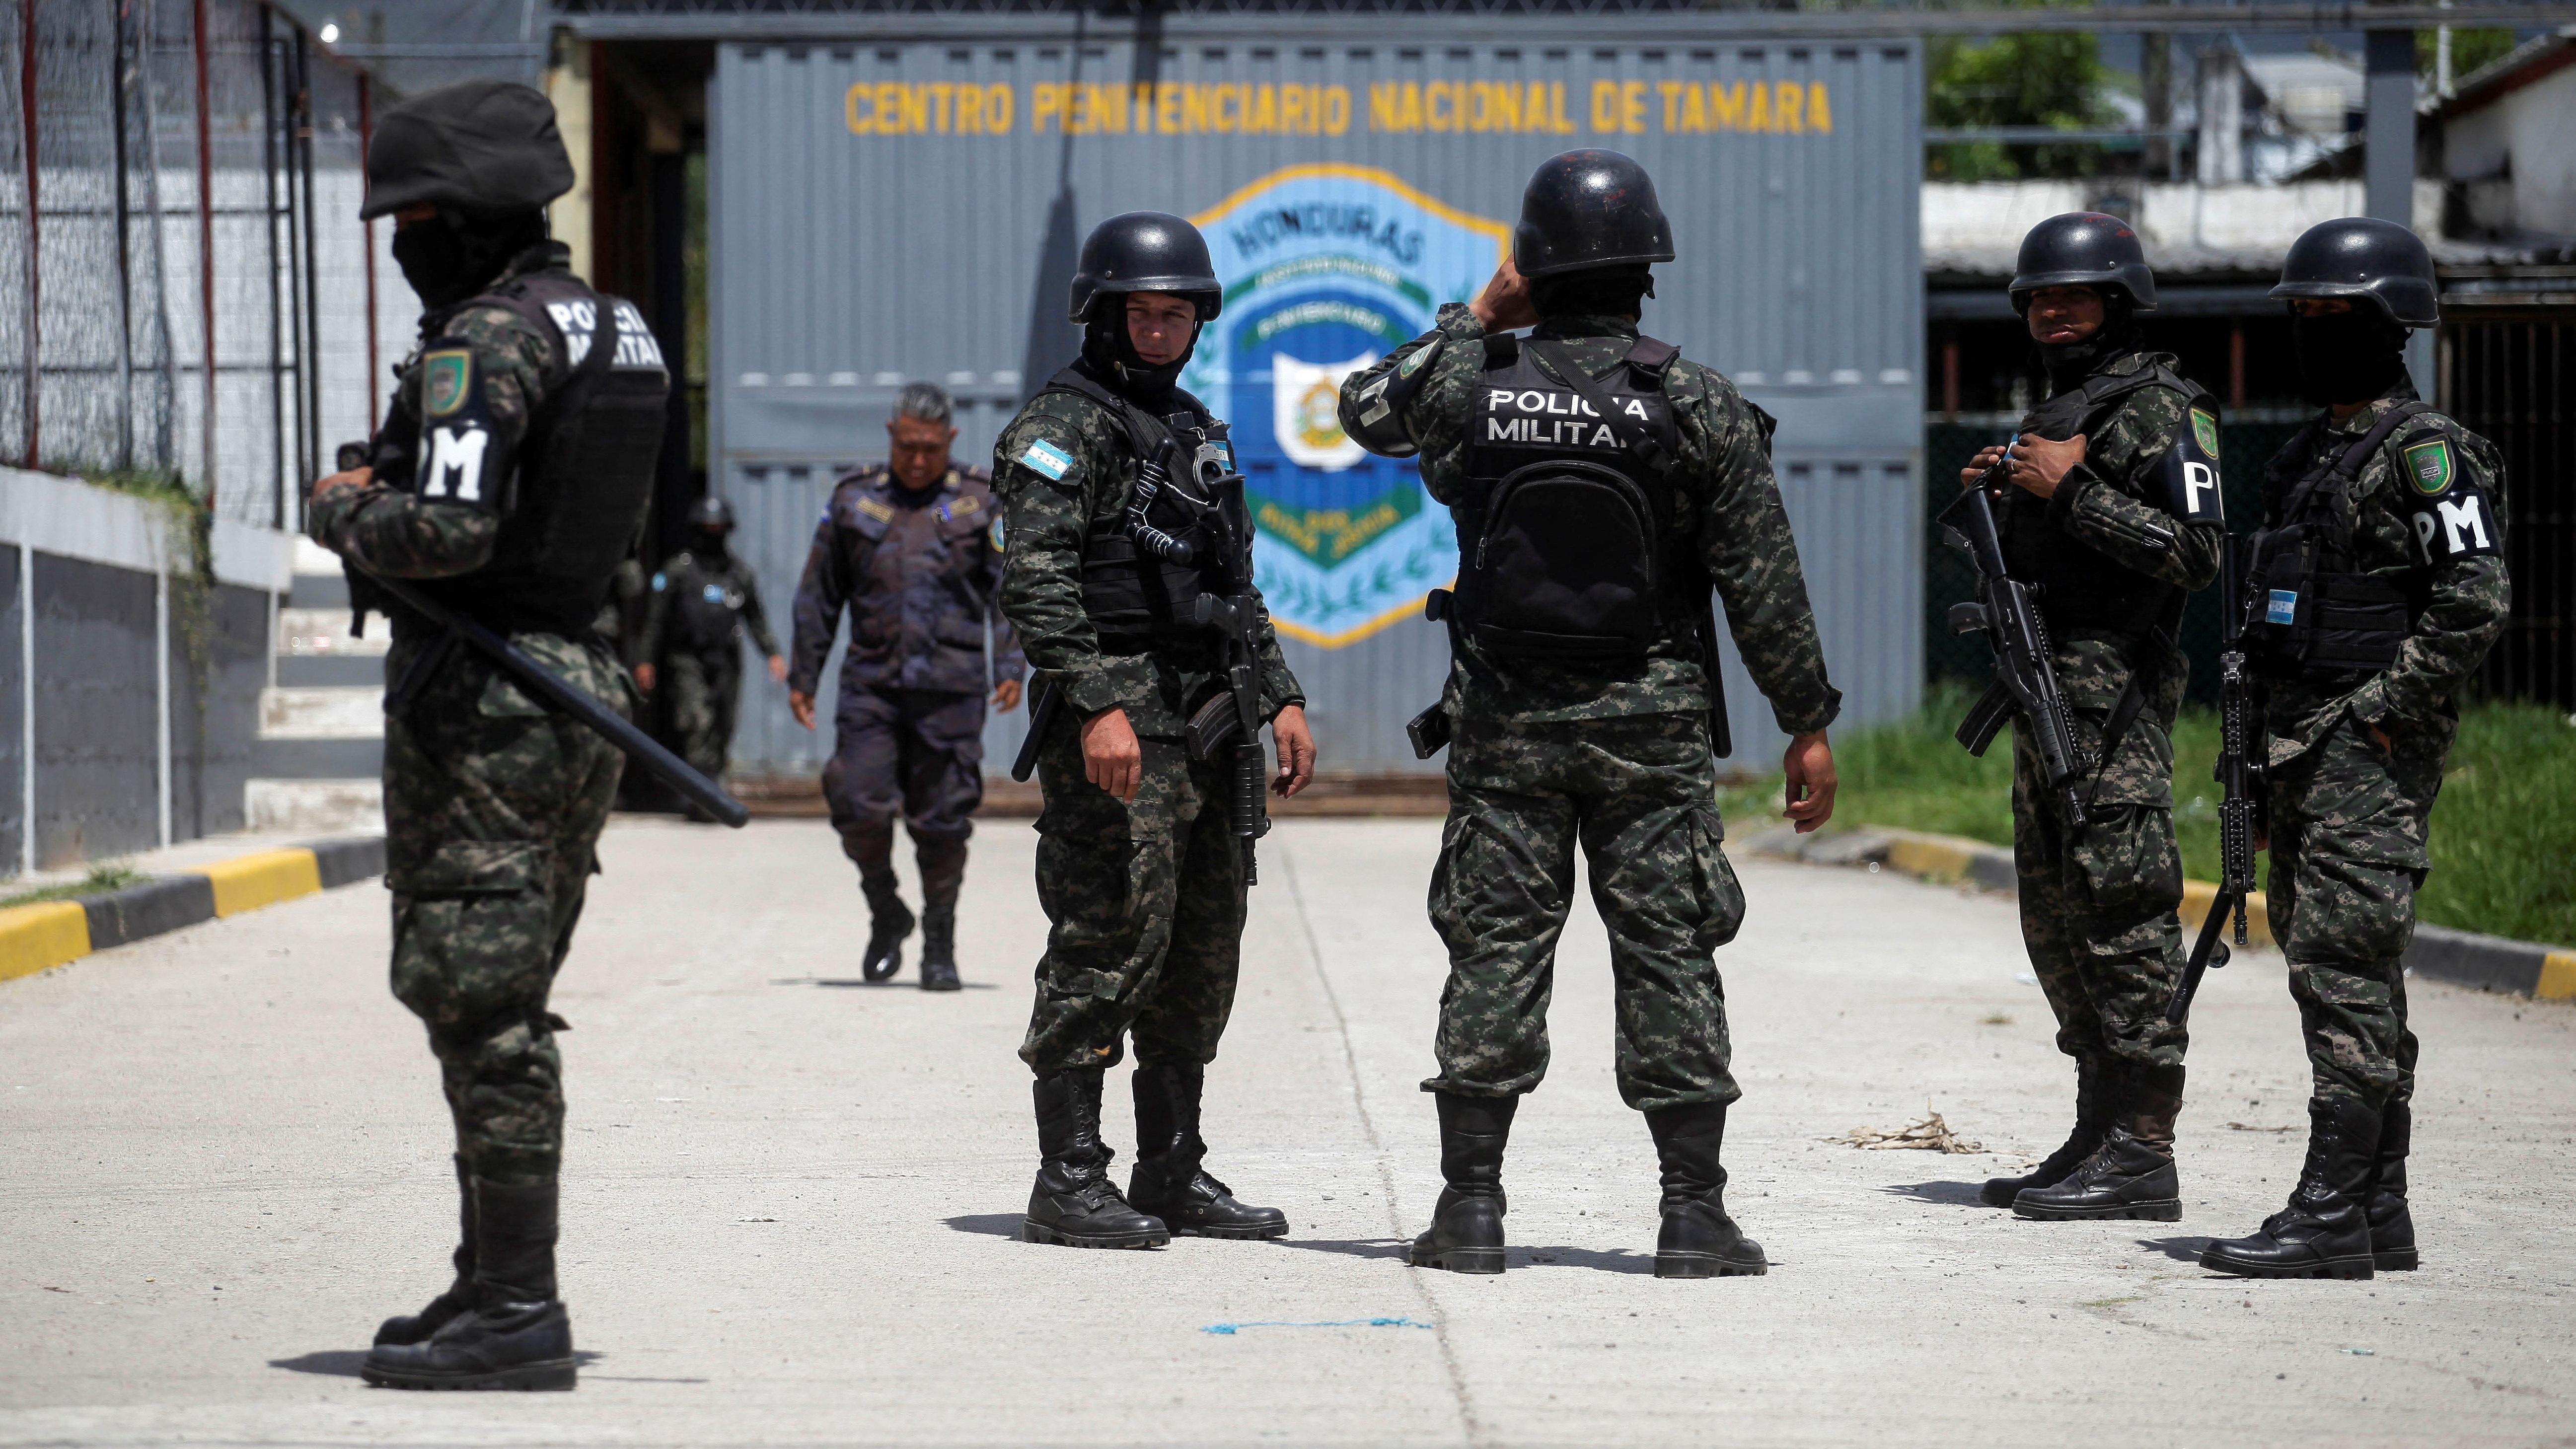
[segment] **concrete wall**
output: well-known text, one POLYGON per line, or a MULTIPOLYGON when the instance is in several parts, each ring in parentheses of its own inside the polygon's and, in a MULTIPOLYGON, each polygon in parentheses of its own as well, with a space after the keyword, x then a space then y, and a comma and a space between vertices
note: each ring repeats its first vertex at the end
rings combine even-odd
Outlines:
POLYGON ((2504 96, 2493 104, 2447 121, 2443 135, 2443 170, 2449 179, 2473 183, 2493 182, 2503 207, 2479 207, 2474 221, 2493 228, 2576 236, 2576 69, 2570 67, 2504 96))
POLYGON ((52 475, 0 468, 0 875, 114 856, 238 827, 267 666, 274 595, 291 582, 292 541, 283 533, 219 521, 213 539, 214 586, 205 594, 203 622, 192 619, 185 581, 174 591, 165 577, 189 546, 163 510, 128 495, 52 475))

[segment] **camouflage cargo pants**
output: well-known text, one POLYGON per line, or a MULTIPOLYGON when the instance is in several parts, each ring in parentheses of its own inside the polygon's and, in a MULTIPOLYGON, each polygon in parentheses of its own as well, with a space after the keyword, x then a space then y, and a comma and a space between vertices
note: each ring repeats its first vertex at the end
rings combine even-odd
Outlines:
MULTIPOLYGON (((2072 830, 2021 724, 2016 721, 2012 807, 2019 910, 2026 952, 2058 1023, 2057 1044, 2069 1057, 2121 1059, 2138 1066, 2180 1064, 2187 1048, 2187 1030, 2164 1019, 2188 955, 2178 914, 2184 876, 2172 820, 2172 747, 2164 724, 2181 691, 2177 680, 2169 688, 2168 707, 2142 709, 2090 796, 2094 818, 2072 830)), ((2077 745, 2087 759, 2099 758, 2108 707, 2070 709, 2077 745)))
MULTIPOLYGON (((459 650, 401 715, 387 717, 383 774, 393 929, 391 989, 426 1025, 455 1125, 458 1151, 475 1174, 508 1185, 551 1181, 559 1170, 564 1110, 555 1018, 546 1010, 551 984, 569 948, 623 761, 620 753, 594 732, 541 706, 471 651, 459 650)), ((514 642, 569 680, 622 709, 632 709, 622 670, 605 648, 587 649, 551 635, 519 635, 514 642)), ((399 640, 388 660, 388 677, 401 678, 419 645, 399 640)))
POLYGON ((1045 806, 1037 823, 1036 886, 1052 931, 1036 975, 1036 1000, 1020 1056, 1037 1073, 1118 1063, 1122 1036, 1132 1032, 1140 1064, 1160 1066, 1211 1063, 1230 1015, 1236 985, 1247 892, 1225 802, 1225 780, 1220 767, 1192 762, 1179 741, 1144 737, 1142 780, 1134 801, 1125 804, 1085 779, 1077 723, 1068 713, 1056 719, 1037 759, 1045 806))
POLYGON ((673 650, 666 665, 670 725, 679 746, 677 752, 694 768, 712 779, 721 780, 727 765, 731 740, 735 731, 742 671, 739 650, 729 643, 718 651, 701 653, 673 650))
POLYGON ((2414 930, 2414 897, 2427 868, 2426 829, 2456 728, 2452 721, 2386 724, 2395 752, 2384 751, 2363 724, 2347 716, 2326 732, 2308 751, 2271 774, 2268 909, 2271 928, 2285 955, 2318 1097, 2349 1096, 2373 1102, 2411 1099, 2418 1041, 2409 1029, 2402 957, 2414 930))
POLYGON ((1449 814, 1429 893, 1430 918, 1451 956, 1434 1048, 1441 1072, 1424 1090, 1473 1096, 1511 1096, 1532 1091, 1545 1075, 1550 1053, 1546 1024, 1557 942, 1571 905, 1576 843, 1585 851, 1593 900, 1607 927, 1616 996, 1616 1077, 1627 1105, 1643 1111, 1737 1099, 1722 988, 1712 951, 1735 937, 1745 910, 1743 894, 1724 855, 1706 716, 1694 713, 1546 723, 1463 720, 1448 761, 1449 814))

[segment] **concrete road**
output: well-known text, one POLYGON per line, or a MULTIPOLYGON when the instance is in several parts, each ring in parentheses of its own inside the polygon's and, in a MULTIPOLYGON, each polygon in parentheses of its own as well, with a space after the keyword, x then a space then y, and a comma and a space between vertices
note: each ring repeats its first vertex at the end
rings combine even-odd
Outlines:
MULTIPOLYGON (((1606 954, 1588 910, 1569 932, 1555 1005, 1556 1074, 1523 1109, 1510 1158, 1512 1271, 1497 1279, 1412 1271, 1400 1257, 1438 1188, 1428 1046, 1443 962, 1421 913, 1435 824, 1289 822, 1266 844, 1234 1030, 1211 1078, 1212 1165, 1250 1200, 1287 1205, 1295 1231, 1278 1244, 1181 1241, 1158 1253, 1078 1252, 1017 1241, 1034 1150, 1026 1075, 1013 1056, 1040 941, 1024 824, 981 834, 961 938, 971 989, 953 997, 858 985, 859 899, 823 825, 767 822, 742 833, 622 820, 555 1004, 572 1022, 564 1280, 588 1363, 575 1394, 424 1396, 366 1389, 352 1374, 377 1318, 414 1307, 442 1283, 453 1223, 445 1122, 419 1029, 385 993, 383 894, 356 887, 98 956, 0 990, 0 1444, 1912 1444, 2576 1444, 2576 1258, 2565 1231, 2576 1091, 2576 1011, 2419 983, 2418 1205, 2427 1269, 2365 1283, 2252 1283, 2206 1276, 2189 1260, 2206 1237, 2251 1230, 2297 1171, 2305 1074, 2277 957, 2253 956, 2217 976, 2202 1001, 2183 1139, 2187 1217, 2179 1224, 2027 1224, 1974 1204, 1972 1184, 2056 1143, 2070 1087, 2005 901, 1868 873, 1741 861, 1752 919, 1724 956, 1746 1097, 1730 1125, 1731 1205, 1777 1263, 1767 1278, 1665 1283, 1649 1275, 1656 1189, 1649 1138, 1612 1090, 1606 954), (1901 1128, 1930 1109, 1990 1152, 1865 1151, 1827 1140, 1854 1127, 1901 1128)), ((1131 1144, 1124 1083, 1111 1083, 1113 1144, 1131 1144)))

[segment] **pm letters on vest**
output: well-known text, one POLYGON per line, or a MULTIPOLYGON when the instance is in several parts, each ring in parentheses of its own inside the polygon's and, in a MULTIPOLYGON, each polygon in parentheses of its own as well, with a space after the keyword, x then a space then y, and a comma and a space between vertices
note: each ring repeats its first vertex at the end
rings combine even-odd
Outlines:
MULTIPOLYGON (((1576 446, 1616 451, 1624 447, 1617 433, 1604 422, 1594 421, 1600 415, 1578 395, 1554 390, 1490 388, 1485 402, 1486 426, 1483 442, 1534 446, 1576 446)), ((1652 419, 1639 398, 1624 399, 1623 412, 1651 426, 1652 419)))
POLYGON ((2427 560, 2493 555, 2498 552, 2488 520, 2489 516, 2482 493, 2463 489, 2455 497, 2442 499, 2413 516, 2414 526, 2427 560))

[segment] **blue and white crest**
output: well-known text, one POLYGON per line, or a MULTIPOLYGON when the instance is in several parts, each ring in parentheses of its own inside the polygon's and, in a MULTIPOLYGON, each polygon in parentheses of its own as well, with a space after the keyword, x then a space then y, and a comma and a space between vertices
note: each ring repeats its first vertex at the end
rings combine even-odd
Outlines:
POLYGON ((1416 611, 1424 594, 1454 578, 1456 533, 1447 510, 1430 501, 1414 462, 1370 456, 1342 432, 1336 412, 1342 379, 1432 326, 1439 305, 1475 296, 1508 250, 1509 226, 1449 208, 1382 170, 1327 162, 1290 167, 1258 180, 1192 220, 1207 237, 1225 293, 1223 312, 1204 332, 1182 381, 1229 421, 1254 521, 1257 578, 1279 633, 1327 648, 1353 643, 1416 611))

